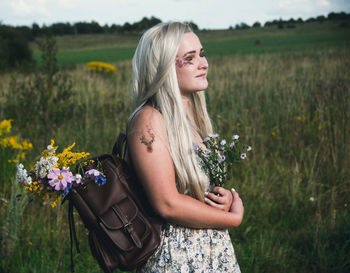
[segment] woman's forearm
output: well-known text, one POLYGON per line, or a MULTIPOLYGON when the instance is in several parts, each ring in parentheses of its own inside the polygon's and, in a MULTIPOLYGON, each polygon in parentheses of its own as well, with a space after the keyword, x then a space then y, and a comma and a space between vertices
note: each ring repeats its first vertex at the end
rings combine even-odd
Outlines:
POLYGON ((231 228, 239 226, 242 221, 243 215, 236 212, 226 212, 210 206, 198 200, 186 195, 180 193, 169 200, 165 200, 155 206, 155 208, 162 217, 167 221, 188 227, 199 228, 231 228))

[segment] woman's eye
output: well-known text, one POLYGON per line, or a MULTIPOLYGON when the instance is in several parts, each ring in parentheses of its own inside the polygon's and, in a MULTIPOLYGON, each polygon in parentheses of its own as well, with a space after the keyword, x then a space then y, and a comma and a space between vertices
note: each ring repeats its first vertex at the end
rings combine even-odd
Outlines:
POLYGON ((189 62, 193 60, 193 57, 188 57, 184 60, 187 62, 189 62))

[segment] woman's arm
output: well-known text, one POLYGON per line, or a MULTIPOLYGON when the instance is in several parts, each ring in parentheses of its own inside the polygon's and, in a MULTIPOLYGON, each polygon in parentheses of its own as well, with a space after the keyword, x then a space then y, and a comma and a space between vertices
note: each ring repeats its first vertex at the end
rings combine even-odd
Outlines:
POLYGON ((145 189, 147 195, 154 209, 167 221, 189 227, 200 228, 230 228, 239 226, 242 221, 243 215, 242 203, 238 195, 234 196, 230 211, 226 211, 210 206, 192 197, 178 193, 175 182, 175 174, 172 159, 168 148, 164 122, 161 114, 150 107, 145 107, 135 118, 128 134, 128 146, 131 158, 137 174, 145 189))

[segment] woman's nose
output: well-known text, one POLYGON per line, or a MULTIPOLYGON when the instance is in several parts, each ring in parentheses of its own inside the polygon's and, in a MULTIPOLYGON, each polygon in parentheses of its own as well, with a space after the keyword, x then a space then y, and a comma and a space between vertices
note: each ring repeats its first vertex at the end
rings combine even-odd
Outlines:
POLYGON ((204 57, 200 59, 198 67, 200 69, 208 69, 208 63, 205 57, 204 57))

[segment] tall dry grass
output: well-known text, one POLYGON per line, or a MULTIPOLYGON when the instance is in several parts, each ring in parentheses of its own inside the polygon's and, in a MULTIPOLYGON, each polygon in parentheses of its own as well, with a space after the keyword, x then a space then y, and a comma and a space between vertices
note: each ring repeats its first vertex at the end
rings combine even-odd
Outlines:
MULTIPOLYGON (((321 50, 323 51, 216 57, 210 58, 209 86, 207 93, 208 106, 216 131, 224 136, 229 137, 236 132, 253 147, 250 158, 235 170, 234 177, 226 186, 233 187, 241 194, 245 207, 245 217, 241 227, 230 231, 242 272, 348 272, 350 268, 350 217, 348 209, 350 185, 349 139, 350 73, 348 68, 350 64, 349 49, 337 50, 321 50)), ((69 119, 52 135, 60 145, 67 145, 75 141, 79 149, 97 154, 109 152, 118 133, 125 130, 126 119, 132 110, 130 95, 131 65, 129 61, 116 63, 117 71, 115 75, 91 73, 83 65, 69 71, 74 91, 74 106, 69 119)), ((31 202, 27 207, 21 219, 20 235, 12 256, 1 260, 1 268, 10 272, 64 272, 69 270, 69 239, 65 205, 52 210, 35 202, 31 202)), ((82 244, 82 254, 76 256, 77 272, 100 272, 89 253, 85 231, 78 220, 79 237, 82 244)), ((0 98, 1 110, 6 101, 6 94, 9 90, 9 75, 1 75, 0 80, 1 91, 0 98)), ((4 222, 6 208, 2 202, 0 212, 1 226, 4 222)), ((8 199, 11 192, 1 191, 1 197, 8 199)), ((0 110, 0 118, 7 118, 7 114, 0 110)), ((1 190, 9 182, 2 180, 1 190)), ((26 134, 18 127, 17 134, 26 134)), ((45 147, 36 147, 38 151, 45 147)))

